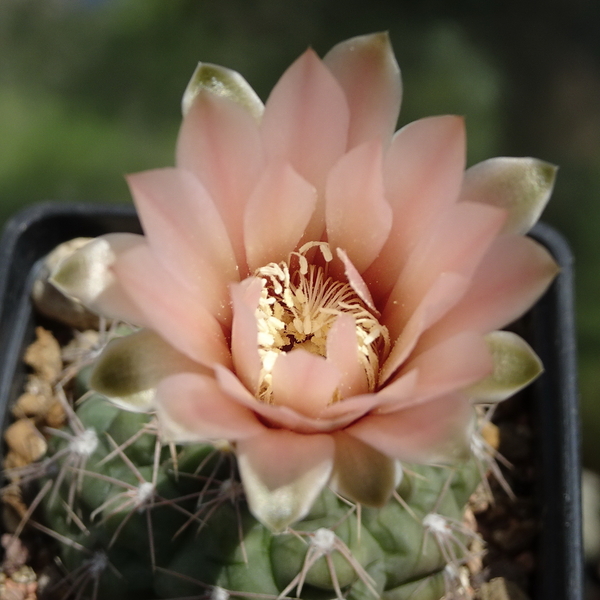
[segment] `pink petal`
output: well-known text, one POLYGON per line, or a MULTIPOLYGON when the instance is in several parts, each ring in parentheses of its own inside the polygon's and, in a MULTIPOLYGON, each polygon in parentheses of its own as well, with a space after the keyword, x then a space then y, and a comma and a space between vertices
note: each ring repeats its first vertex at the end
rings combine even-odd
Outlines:
POLYGON ((409 124, 397 132, 387 153, 384 165, 384 179, 387 199, 392 206, 394 217, 392 230, 380 255, 368 272, 367 280, 378 298, 386 294, 391 290, 410 251, 421 238, 425 230, 445 208, 455 202, 460 192, 465 164, 466 148, 464 122, 461 117, 451 116, 425 118, 409 124))
POLYGON ((362 144, 348 153, 334 166, 327 180, 326 195, 326 217, 328 242, 334 247, 343 248, 359 272, 363 273, 375 259, 386 241, 392 226, 392 211, 384 196, 381 145, 379 141, 362 144))
POLYGON ((264 164, 261 141, 256 121, 244 107, 230 99, 201 90, 183 121, 178 140, 176 157, 177 165, 194 173, 204 185, 215 202, 226 227, 239 264, 244 265, 243 228, 243 215, 247 200, 257 181, 264 164))
POLYGON ((426 294, 401 332, 397 337, 390 353, 380 372, 380 385, 392 376, 413 350, 418 342, 421 334, 446 313, 463 295, 469 284, 468 278, 454 273, 441 273, 426 294))
POLYGON ((208 376, 190 373, 181 373, 164 378, 157 387, 156 398, 159 421, 172 424, 172 433, 178 433, 177 442, 198 442, 222 439, 239 440, 261 433, 265 430, 252 412, 223 393, 214 378, 208 376))
POLYGON ((378 403, 374 393, 352 398, 327 406, 319 416, 314 418, 303 415, 286 406, 279 406, 262 402, 258 400, 247 390, 233 373, 224 367, 216 366, 215 373, 219 384, 225 393, 232 397, 261 416, 261 420, 276 428, 282 428, 306 434, 328 432, 343 428, 362 416, 378 403))
POLYGON ((128 181, 149 245, 164 267, 197 297, 211 313, 215 315, 221 322, 228 323, 231 316, 228 301, 228 283, 239 279, 234 253, 223 222, 210 197, 195 176, 185 170, 171 168, 144 172, 129 176, 128 181))
POLYGON ((333 47, 323 60, 326 65, 332 72, 343 88, 350 107, 350 122, 348 148, 352 148, 366 141, 378 138, 387 145, 395 128, 399 113, 402 91, 399 68, 392 50, 387 32, 360 36, 345 41, 333 47))
POLYGON ((321 414, 319 418, 322 420, 331 420, 331 422, 337 423, 337 427, 333 427, 329 430, 341 429, 369 412, 380 404, 381 400, 377 394, 373 393, 366 393, 345 398, 341 401, 330 404, 321 414))
POLYGON ((140 245, 119 257, 114 267, 115 272, 122 286, 144 314, 149 325, 173 346, 194 360, 211 368, 215 363, 231 365, 231 358, 222 329, 215 318, 183 287, 163 268, 148 246, 140 245))
POLYGON ((429 349, 407 362, 399 374, 408 373, 416 369, 418 373, 418 380, 414 392, 414 397, 419 403, 429 398, 444 395, 463 389, 471 384, 484 378, 493 371, 493 361, 487 345, 484 340, 483 335, 468 331, 460 333, 429 349))
POLYGON ((277 162, 269 166, 249 199, 244 220, 244 235, 248 265, 251 272, 271 262, 278 263, 287 259, 290 252, 294 250, 303 235, 315 209, 317 198, 316 189, 293 170, 288 164, 277 162))
POLYGON ((397 337, 405 324, 437 278, 442 272, 451 272, 470 277, 502 226, 506 217, 505 211, 482 204, 464 202, 452 206, 430 229, 412 253, 404 269, 390 295, 382 316, 393 338, 397 337))
POLYGON ((349 434, 372 446, 384 454, 408 462, 428 462, 455 458, 457 453, 463 451, 467 443, 467 432, 472 416, 472 409, 469 399, 460 393, 438 398, 388 414, 367 416, 345 430, 349 434))
MULTIPOLYGON (((317 188, 321 194, 324 190, 326 175, 346 150, 349 116, 349 112, 344 93, 331 73, 312 50, 308 50, 289 67, 272 91, 266 104, 261 126, 265 150, 269 160, 282 160, 290 163, 295 170, 317 188)), ((319 240, 324 229, 324 206, 320 203, 309 227, 307 240, 319 240)))
POLYGON ((262 284, 260 280, 255 278, 250 278, 239 284, 231 284, 231 296, 233 307, 232 341, 231 343, 233 363, 237 374, 248 390, 255 394, 257 391, 261 366, 261 362, 258 350, 258 332, 257 321, 255 316, 262 290, 262 284))
POLYGON ((335 366, 324 358, 300 349, 295 349, 290 352, 279 355, 276 360, 272 372, 273 401, 276 405, 288 407, 299 413, 309 417, 317 417, 326 406, 332 402, 336 390, 340 383, 341 374, 335 366))
POLYGON ((276 430, 270 429, 257 436, 243 440, 238 443, 236 452, 241 476, 247 496, 251 512, 260 520, 276 531, 281 531, 291 523, 301 519, 307 514, 318 495, 328 482, 333 467, 334 441, 330 435, 304 435, 284 430, 276 430))
POLYGON ((372 311, 377 312, 371 294, 367 285, 362 278, 360 274, 347 255, 341 248, 337 248, 336 251, 338 258, 343 262, 345 274, 349 284, 359 297, 372 311))
POLYGON ((415 398, 415 389, 419 374, 416 368, 404 374, 385 386, 376 394, 377 400, 376 409, 372 412, 375 414, 382 414, 395 411, 400 407, 407 403, 407 400, 415 398))
POLYGON ((339 392, 342 399, 366 393, 368 389, 368 383, 365 370, 359 359, 359 353, 355 318, 348 314, 339 314, 327 335, 327 361, 335 365, 341 376, 338 387, 339 392))
POLYGON ((426 334, 424 342, 426 346, 466 328, 483 333, 498 329, 517 319, 529 309, 545 291, 557 273, 559 268, 553 259, 545 249, 533 240, 517 235, 506 235, 498 238, 490 248, 473 276, 470 287, 458 304, 426 334))

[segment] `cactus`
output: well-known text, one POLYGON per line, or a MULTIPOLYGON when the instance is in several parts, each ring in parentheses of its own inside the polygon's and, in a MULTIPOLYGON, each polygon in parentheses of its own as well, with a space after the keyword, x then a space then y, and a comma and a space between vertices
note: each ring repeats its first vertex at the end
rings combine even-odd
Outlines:
POLYGON ((324 490, 306 517, 283 534, 274 534, 249 513, 232 451, 205 443, 170 448, 161 444, 151 416, 122 410, 99 395, 82 392, 86 396, 64 430, 53 435, 48 461, 54 462, 52 489, 46 494, 43 503, 46 524, 61 542, 60 554, 74 593, 100 598, 172 598, 229 595, 262 594, 271 597, 329 598, 437 599, 460 584, 449 576, 448 565, 457 570, 465 561, 472 532, 465 531, 462 522, 465 504, 481 478, 473 457, 454 467, 404 465, 404 475, 392 499, 381 509, 356 506, 328 489, 324 490))

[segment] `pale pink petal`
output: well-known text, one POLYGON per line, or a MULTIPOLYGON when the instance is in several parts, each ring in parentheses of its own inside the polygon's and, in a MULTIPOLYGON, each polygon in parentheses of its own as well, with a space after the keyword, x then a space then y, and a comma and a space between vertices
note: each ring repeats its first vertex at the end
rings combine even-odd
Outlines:
POLYGON ((232 372, 218 365, 215 369, 216 378, 224 392, 260 415, 262 421, 276 428, 283 428, 302 433, 322 433, 342 429, 365 414, 379 402, 374 394, 353 397, 327 406, 319 416, 314 418, 303 415, 286 406, 278 406, 259 401, 249 392, 232 372))
POLYGON ((344 431, 370 445, 386 455, 407 462, 426 462, 456 459, 458 454, 463 454, 468 443, 467 434, 473 411, 469 399, 460 393, 438 398, 397 411, 381 415, 368 415, 344 431))
POLYGON ((276 360, 272 372, 273 403, 279 406, 286 406, 301 414, 311 417, 317 417, 328 404, 332 402, 336 390, 340 383, 341 375, 336 366, 323 357, 311 353, 301 349, 295 349, 290 352, 279 355, 276 360))
POLYGON ((230 366, 231 359, 223 331, 215 318, 183 287, 163 268, 148 246, 140 245, 121 255, 115 264, 114 269, 120 283, 144 315, 149 326, 180 351, 200 363, 209 366, 219 363, 230 366))
POLYGON ((243 218, 246 202, 259 177, 264 161, 258 125, 253 116, 242 106, 233 100, 202 90, 195 99, 182 124, 178 138, 176 158, 177 165, 194 173, 201 181, 213 199, 225 224, 239 264, 244 265, 243 228, 243 218))
POLYGON ((144 172, 129 176, 128 181, 149 245, 162 264, 182 285, 186 286, 203 305, 223 323, 230 322, 230 307, 227 301, 228 283, 239 279, 235 256, 223 222, 210 197, 196 177, 182 169, 169 168, 144 172))
POLYGON ((287 260, 289 253, 293 251, 302 237, 316 207, 317 197, 316 189, 292 169, 291 165, 281 162, 275 162, 268 167, 249 199, 244 218, 244 235, 248 266, 251 273, 260 267, 272 262, 277 263, 287 260))
POLYGON ((425 335, 424 345, 426 346, 466 328, 483 333, 498 329, 517 319, 532 306, 545 291, 557 273, 559 268, 547 250, 531 239, 517 235, 506 235, 498 238, 490 248, 474 274, 469 289, 459 303, 425 335))
POLYGON ((169 440, 179 442, 203 442, 221 439, 240 440, 264 432, 264 427, 252 412, 223 393, 214 378, 194 373, 181 373, 167 377, 159 383, 156 393, 156 403, 158 415, 161 424, 167 424, 166 431, 169 440))
POLYGON ((384 196, 381 145, 379 141, 364 143, 346 154, 333 168, 327 180, 326 193, 326 212, 327 238, 332 247, 338 247, 344 250, 359 272, 364 272, 375 259, 386 241, 392 226, 392 210, 384 196))
POLYGON ((97 237, 85 244, 60 262, 51 275, 50 282, 67 296, 74 298, 92 311, 104 316, 121 320, 141 326, 146 323, 145 317, 129 296, 113 273, 112 267, 120 255, 139 245, 145 245, 145 238, 140 235, 128 233, 115 233, 97 237))
POLYGON ((424 118, 409 124, 397 132, 386 155, 384 166, 384 179, 387 199, 393 209, 394 219, 392 229, 380 255, 369 270, 367 279, 376 298, 383 296, 391 290, 410 251, 421 238, 424 232, 448 206, 455 202, 460 192, 465 164, 466 150, 464 119, 454 116, 424 118))
POLYGON ((298 173, 316 187, 320 195, 316 210, 310 223, 305 241, 320 240, 325 227, 323 195, 327 173, 346 150, 349 118, 349 111, 344 93, 337 81, 312 50, 308 50, 289 67, 272 91, 267 101, 261 125, 265 151, 269 160, 283 160, 290 163, 298 173))
POLYGON ((261 521, 273 530, 282 531, 291 523, 305 517, 319 494, 328 482, 333 467, 334 445, 332 437, 328 435, 303 435, 284 430, 267 430, 262 434, 243 440, 238 443, 236 452, 241 476, 251 512, 261 521))
POLYGON ((378 394, 372 393, 366 393, 346 398, 342 401, 336 402, 326 407, 319 417, 323 420, 329 419, 340 424, 334 429, 341 429, 369 412, 378 406, 382 402, 378 394))
POLYGON ((233 318, 231 343, 233 363, 238 377, 244 384, 248 390, 254 394, 257 392, 261 363, 258 351, 258 332, 257 321, 255 316, 262 290, 262 284, 260 280, 255 278, 250 278, 239 284, 231 284, 231 296, 233 307, 233 318))
POLYGON ((338 387, 341 399, 366 393, 368 389, 368 383, 365 370, 359 359, 359 352, 355 318, 348 314, 339 314, 327 335, 327 361, 335 365, 341 376, 338 387))
MULTIPOLYGON (((469 278, 453 273, 441 273, 417 307, 406 325, 397 336, 390 353, 380 372, 380 385, 390 378, 407 358, 416 346, 422 333, 445 314, 450 308, 456 304, 468 288, 469 278)), ((389 328, 393 329, 390 324, 389 328)))
POLYGON ((383 319, 388 327, 392 338, 397 337, 429 289, 442 272, 451 272, 470 277, 501 228, 506 217, 505 211, 482 204, 464 202, 452 206, 430 229, 412 253, 403 271, 393 289, 383 312, 383 319))
POLYGON ((352 38, 334 46, 323 59, 325 64, 332 72, 343 88, 350 107, 350 122, 348 148, 352 148, 366 141, 378 138, 387 145, 395 129, 400 107, 402 92, 399 68, 389 41, 388 33, 376 33, 352 38))
POLYGON ((376 313, 376 308, 372 298, 371 294, 367 285, 362 278, 360 274, 347 255, 341 248, 337 248, 336 251, 338 257, 343 263, 346 277, 349 284, 363 302, 372 310, 376 313))
POLYGON ((409 371, 383 387, 376 395, 377 399, 377 403, 376 407, 373 411, 374 414, 382 414, 395 411, 400 406, 402 406, 415 397, 415 390, 419 375, 417 368, 409 371))
POLYGON ((401 376, 416 369, 418 373, 417 383, 413 393, 416 401, 421 402, 427 399, 463 389, 470 385, 482 379, 493 372, 493 359, 482 334, 466 331, 454 336, 410 359, 400 372, 401 376))

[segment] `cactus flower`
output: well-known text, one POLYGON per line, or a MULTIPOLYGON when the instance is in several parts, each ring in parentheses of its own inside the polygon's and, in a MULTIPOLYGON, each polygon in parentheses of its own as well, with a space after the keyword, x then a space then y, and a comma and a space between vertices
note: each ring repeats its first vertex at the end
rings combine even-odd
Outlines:
POLYGON ((305 516, 321 490, 327 485, 354 501, 377 507, 387 502, 401 476, 401 462, 455 461, 468 449, 474 402, 498 402, 537 377, 542 367, 530 347, 514 334, 496 331, 522 315, 546 289, 558 269, 546 250, 524 235, 538 218, 550 194, 556 168, 531 158, 494 158, 465 170, 465 127, 462 117, 440 116, 418 120, 394 133, 401 100, 401 76, 386 34, 357 37, 335 46, 322 60, 310 49, 293 63, 278 82, 264 105, 239 73, 200 63, 183 97, 184 118, 177 143, 176 166, 132 175, 127 179, 146 235, 112 234, 95 239, 64 262, 53 277, 56 285, 99 313, 140 326, 133 334, 111 341, 97 362, 91 385, 118 404, 132 410, 156 412, 164 439, 181 443, 226 440, 235 452, 251 512, 277 532, 305 516))

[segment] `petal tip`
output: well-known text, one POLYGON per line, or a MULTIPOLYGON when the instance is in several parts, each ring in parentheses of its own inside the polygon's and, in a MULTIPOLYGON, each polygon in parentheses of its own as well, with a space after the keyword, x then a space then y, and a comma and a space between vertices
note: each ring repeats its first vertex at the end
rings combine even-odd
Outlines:
POLYGON ((199 62, 187 86, 182 99, 182 113, 185 118, 198 97, 204 93, 208 93, 231 99, 247 109, 250 114, 258 121, 260 120, 264 107, 262 102, 251 86, 247 82, 238 72, 214 64, 199 62))

